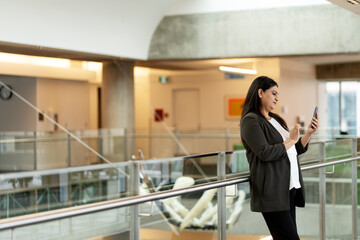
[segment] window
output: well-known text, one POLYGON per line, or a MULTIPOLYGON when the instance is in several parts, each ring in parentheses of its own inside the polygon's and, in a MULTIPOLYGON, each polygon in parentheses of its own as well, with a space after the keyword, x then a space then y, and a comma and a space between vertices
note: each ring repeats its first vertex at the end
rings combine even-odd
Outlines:
POLYGON ((356 135, 359 133, 360 121, 360 110, 357 110, 357 105, 359 105, 360 99, 360 82, 341 81, 339 82, 326 82, 327 102, 327 107, 328 111, 327 122, 329 128, 327 133, 333 135, 339 134, 344 135, 356 135))

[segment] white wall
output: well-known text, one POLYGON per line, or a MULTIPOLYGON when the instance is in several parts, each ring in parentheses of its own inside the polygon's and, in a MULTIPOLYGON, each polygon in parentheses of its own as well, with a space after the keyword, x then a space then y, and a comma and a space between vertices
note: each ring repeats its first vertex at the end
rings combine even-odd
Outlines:
MULTIPOLYGON (((66 128, 72 130, 80 130, 87 129, 89 125, 89 82, 51 79, 39 78, 37 81, 37 107, 52 117, 56 112, 58 115, 58 122, 66 128)), ((50 131, 54 130, 53 124, 46 120, 42 121, 38 121, 37 126, 38 131, 50 131)))
POLYGON ((314 109, 318 104, 318 84, 315 73, 315 68, 313 65, 303 62, 285 59, 280 59, 280 76, 278 81, 279 85, 279 108, 281 116, 285 119, 289 127, 294 126, 297 117, 300 116, 305 120, 305 126, 307 127, 311 120, 314 109), (288 111, 283 111, 284 106, 288 111))

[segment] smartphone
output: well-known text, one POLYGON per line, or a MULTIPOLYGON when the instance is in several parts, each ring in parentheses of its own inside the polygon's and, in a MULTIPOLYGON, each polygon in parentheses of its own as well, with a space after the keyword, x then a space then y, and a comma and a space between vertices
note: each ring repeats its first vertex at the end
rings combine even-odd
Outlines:
MULTIPOLYGON (((313 117, 316 118, 317 118, 318 107, 316 106, 314 110, 313 117)), ((311 128, 313 128, 312 125, 311 128)))
POLYGON ((318 107, 316 106, 314 110, 313 117, 316 118, 317 118, 318 107))

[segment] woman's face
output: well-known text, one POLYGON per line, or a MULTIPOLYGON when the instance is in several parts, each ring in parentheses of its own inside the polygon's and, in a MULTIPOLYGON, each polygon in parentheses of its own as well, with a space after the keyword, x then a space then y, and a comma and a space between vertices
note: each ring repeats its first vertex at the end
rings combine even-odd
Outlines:
POLYGON ((259 97, 261 100, 261 106, 263 109, 264 110, 268 112, 272 111, 275 107, 275 106, 278 101, 278 95, 279 95, 278 91, 278 87, 276 85, 264 91, 261 89, 258 90, 259 97))

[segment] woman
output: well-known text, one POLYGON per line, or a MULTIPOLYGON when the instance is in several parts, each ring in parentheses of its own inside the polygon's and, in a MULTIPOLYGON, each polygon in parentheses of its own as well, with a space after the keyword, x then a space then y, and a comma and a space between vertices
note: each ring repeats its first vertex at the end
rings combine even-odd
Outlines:
POLYGON ((260 76, 254 80, 249 89, 245 100, 241 120, 241 139, 246 150, 246 154, 250 167, 250 182, 251 210, 257 212, 261 212, 265 220, 271 234, 274 240, 299 240, 296 224, 295 206, 301 207, 305 207, 305 194, 303 181, 297 156, 305 152, 311 137, 318 127, 317 115, 313 118, 303 137, 299 138, 300 125, 296 124, 294 128, 289 131, 286 122, 278 115, 271 112, 275 107, 278 101, 278 86, 276 82, 270 78, 265 76, 260 76))

